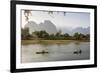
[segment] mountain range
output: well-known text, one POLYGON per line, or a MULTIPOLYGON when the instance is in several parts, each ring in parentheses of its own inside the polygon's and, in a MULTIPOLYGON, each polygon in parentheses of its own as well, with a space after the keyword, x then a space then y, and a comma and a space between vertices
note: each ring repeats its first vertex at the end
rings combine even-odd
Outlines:
POLYGON ((33 21, 29 21, 25 26, 25 28, 29 28, 29 33, 32 34, 32 32, 37 31, 45 30, 47 33, 52 34, 56 34, 57 33, 57 29, 55 25, 50 21, 49 20, 45 20, 43 23, 37 24, 37 23, 33 21))
POLYGON ((25 23, 25 28, 29 27, 27 28, 29 28, 29 33, 32 34, 32 32, 37 31, 45 30, 47 33, 52 34, 56 34, 60 29, 62 32, 63 33, 67 33, 71 35, 72 35, 77 32, 79 33, 86 34, 90 34, 90 27, 85 28, 81 27, 74 28, 74 29, 66 27, 62 28, 58 28, 54 25, 56 24, 54 24, 49 20, 44 20, 46 21, 39 23, 41 24, 37 24, 37 23, 33 21, 29 21, 26 25, 25 23))
POLYGON ((71 28, 61 28, 62 32, 63 33, 67 33, 71 35, 72 35, 77 32, 79 33, 86 34, 90 34, 90 27, 85 28, 81 27, 78 27, 73 29, 71 28))

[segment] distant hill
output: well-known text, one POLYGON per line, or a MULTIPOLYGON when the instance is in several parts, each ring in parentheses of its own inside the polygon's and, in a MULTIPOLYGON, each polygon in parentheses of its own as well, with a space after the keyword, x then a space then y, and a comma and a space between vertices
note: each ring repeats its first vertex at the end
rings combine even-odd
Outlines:
POLYGON ((25 28, 28 27, 29 29, 29 33, 32 34, 32 32, 37 31, 45 30, 47 33, 52 34, 56 34, 59 30, 59 29, 63 32, 61 33, 67 33, 71 35, 72 35, 77 32, 79 33, 86 34, 90 34, 90 27, 85 28, 81 27, 74 28, 74 29, 66 27, 62 28, 57 28, 56 27, 50 20, 46 20, 42 23, 38 24, 37 23, 33 21, 29 21, 25 26, 25 28))
POLYGON ((25 28, 28 27, 29 29, 29 33, 32 34, 32 32, 36 31, 45 30, 47 33, 52 34, 56 34, 57 32, 56 26, 50 21, 48 20, 46 20, 42 23, 38 24, 33 21, 29 21, 25 26, 25 28))
POLYGON ((25 26, 24 28, 29 28, 29 33, 32 34, 32 32, 36 31, 40 31, 38 24, 37 24, 33 21, 29 21, 25 26))
POLYGON ((67 33, 71 35, 72 35, 77 32, 79 33, 86 34, 90 34, 90 27, 85 28, 81 27, 78 27, 73 29, 71 28, 64 28, 60 29, 62 30, 62 33, 67 33))
POLYGON ((90 34, 90 27, 85 28, 79 27, 77 28, 73 30, 72 29, 72 33, 78 32, 84 34, 90 34))
POLYGON ((56 34, 57 32, 56 26, 50 21, 49 20, 45 20, 44 23, 40 23, 39 26, 41 30, 44 30, 50 34, 56 34))

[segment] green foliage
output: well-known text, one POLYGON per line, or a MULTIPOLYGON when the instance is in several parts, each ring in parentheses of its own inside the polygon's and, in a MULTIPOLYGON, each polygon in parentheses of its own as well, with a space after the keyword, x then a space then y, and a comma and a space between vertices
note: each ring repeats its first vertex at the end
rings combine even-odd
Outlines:
POLYGON ((60 31, 55 34, 49 34, 45 31, 44 30, 40 31, 36 31, 31 34, 29 34, 29 29, 28 28, 24 28, 23 30, 22 28, 22 35, 21 33, 22 40, 32 39, 36 39, 36 38, 40 39, 49 40, 90 40, 90 34, 87 34, 85 35, 81 33, 76 32, 73 36, 71 36, 67 33, 63 34, 61 34, 61 31, 60 31), (35 36, 37 37, 34 37, 35 36))
POLYGON ((22 27, 21 32, 21 39, 24 40, 30 39, 32 37, 29 33, 29 29, 28 28, 24 28, 24 30, 22 27))
POLYGON ((39 39, 40 38, 46 38, 50 35, 45 31, 44 30, 42 31, 36 31, 32 33, 36 35, 37 35, 39 39))
POLYGON ((77 33, 74 34, 73 38, 76 40, 90 40, 90 35, 88 34, 85 35, 77 32, 77 33))

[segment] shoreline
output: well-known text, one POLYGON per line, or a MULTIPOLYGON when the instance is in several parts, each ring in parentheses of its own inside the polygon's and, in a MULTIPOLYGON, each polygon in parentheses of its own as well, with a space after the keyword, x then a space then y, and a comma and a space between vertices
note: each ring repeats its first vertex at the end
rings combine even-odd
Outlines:
POLYGON ((39 43, 44 44, 65 44, 63 43, 67 44, 65 43, 75 42, 77 44, 80 42, 91 42, 88 40, 21 40, 21 44, 23 45, 30 44, 41 44, 39 43))

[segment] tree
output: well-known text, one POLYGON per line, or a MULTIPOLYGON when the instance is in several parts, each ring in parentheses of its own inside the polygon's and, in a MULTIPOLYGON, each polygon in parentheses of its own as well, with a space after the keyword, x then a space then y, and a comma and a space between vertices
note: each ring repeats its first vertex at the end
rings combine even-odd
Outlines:
POLYGON ((79 40, 79 33, 77 32, 73 34, 75 35, 74 36, 73 35, 74 39, 79 40))
POLYGON ((90 40, 90 34, 85 34, 87 35, 80 33, 78 33, 78 32, 74 34, 73 38, 76 40, 90 40))
POLYGON ((44 31, 40 31, 40 37, 43 38, 47 38, 48 37, 48 33, 47 32, 43 30, 44 31))
POLYGON ((50 34, 52 35, 49 35, 49 39, 51 40, 55 40, 56 36, 54 34, 50 34))
POLYGON ((70 37, 71 36, 67 33, 66 33, 62 36, 66 37, 70 37))
POLYGON ((79 39, 81 40, 85 40, 85 35, 81 33, 79 35, 79 39))
POLYGON ((32 32, 38 36, 38 38, 48 38, 49 35, 46 31, 42 30, 43 31, 38 31, 32 32))
POLYGON ((62 32, 60 29, 56 34, 56 37, 60 37, 62 32))
POLYGON ((34 31, 36 32, 31 33, 37 35, 38 38, 39 36, 39 31, 34 31))
POLYGON ((90 34, 86 34, 86 39, 89 40, 90 40, 90 34))
POLYGON ((26 40, 31 38, 31 35, 29 33, 29 28, 22 28, 21 31, 21 36, 22 40, 26 40))
POLYGON ((24 10, 24 14, 27 22, 29 20, 29 16, 31 13, 31 11, 29 10, 24 10))

